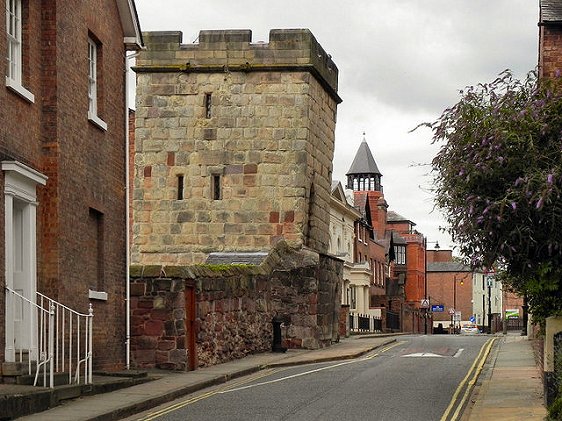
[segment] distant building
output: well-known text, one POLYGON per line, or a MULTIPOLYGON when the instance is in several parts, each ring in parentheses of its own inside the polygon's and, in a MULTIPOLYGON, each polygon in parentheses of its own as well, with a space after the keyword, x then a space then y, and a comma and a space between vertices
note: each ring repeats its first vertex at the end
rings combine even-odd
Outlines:
POLYGON ((453 258, 451 250, 432 250, 427 253, 428 258, 427 269, 428 296, 432 305, 433 321, 433 328, 441 324, 445 330, 452 324, 458 329, 462 325, 470 323, 478 325, 485 332, 488 325, 488 315, 491 314, 492 332, 502 331, 502 301, 503 295, 501 283, 495 281, 494 277, 488 276, 482 271, 474 270, 453 258), (488 291, 488 280, 490 280, 490 288, 488 291))
POLYGON ((562 72, 562 38, 562 7, 559 0, 540 0, 539 33, 539 41, 538 64, 540 77, 553 77, 562 72))
POLYGON ((353 191, 355 205, 360 209, 367 224, 372 227, 372 236, 369 243, 358 243, 359 260, 367 260, 373 273, 373 279, 370 290, 370 308, 384 308, 385 312, 395 313, 400 320, 400 328, 405 331, 420 332, 425 330, 425 314, 421 307, 421 301, 424 297, 425 285, 424 237, 413 228, 416 224, 396 213, 388 210, 388 205, 383 195, 382 175, 375 161, 365 138, 364 138, 347 173, 347 188, 353 191))

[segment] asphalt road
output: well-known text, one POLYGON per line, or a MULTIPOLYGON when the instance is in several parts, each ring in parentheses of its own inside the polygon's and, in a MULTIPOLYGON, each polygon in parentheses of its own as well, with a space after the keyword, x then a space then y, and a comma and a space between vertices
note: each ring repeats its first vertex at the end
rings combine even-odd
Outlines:
POLYGON ((127 420, 214 420, 377 420, 391 421, 424 420, 447 420, 463 402, 464 388, 469 382, 483 357, 482 351, 491 337, 484 335, 432 335, 428 336, 402 336, 395 343, 357 359, 293 367, 270 369, 186 396, 173 402, 132 417, 127 420))

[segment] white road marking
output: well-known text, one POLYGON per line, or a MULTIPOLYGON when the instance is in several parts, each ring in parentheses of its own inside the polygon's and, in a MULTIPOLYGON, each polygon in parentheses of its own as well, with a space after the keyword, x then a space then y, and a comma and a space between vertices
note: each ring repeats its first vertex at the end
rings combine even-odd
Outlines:
POLYGON ((358 362, 359 360, 350 360, 341 363, 320 368, 288 376, 268 381, 245 386, 226 390, 217 392, 220 394, 223 394, 242 390, 260 386, 271 384, 310 374, 329 369, 358 362))
POLYGON ((465 349, 461 348, 452 356, 455 358, 461 357, 460 356, 464 350, 465 349))
POLYGON ((419 352, 421 353, 416 353, 404 355, 401 357, 431 357, 436 358, 434 357, 443 358, 445 357, 442 355, 437 354, 433 353, 419 352))

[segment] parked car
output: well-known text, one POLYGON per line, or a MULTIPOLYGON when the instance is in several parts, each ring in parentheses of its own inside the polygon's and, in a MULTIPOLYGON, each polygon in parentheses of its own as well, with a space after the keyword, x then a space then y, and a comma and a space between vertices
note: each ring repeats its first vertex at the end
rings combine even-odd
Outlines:
POLYGON ((468 323, 464 323, 466 324, 461 325, 460 332, 462 334, 477 334, 481 332, 476 324, 468 323))

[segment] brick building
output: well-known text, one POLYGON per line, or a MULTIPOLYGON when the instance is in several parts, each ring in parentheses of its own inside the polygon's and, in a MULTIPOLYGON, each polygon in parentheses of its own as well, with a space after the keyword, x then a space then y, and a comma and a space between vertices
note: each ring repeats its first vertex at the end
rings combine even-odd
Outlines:
POLYGON ((489 322, 491 324, 492 332, 501 331, 502 311, 505 295, 501 283, 495 280, 493 275, 489 276, 482 270, 476 270, 454 259, 451 250, 432 250, 427 252, 427 272, 428 294, 432 305, 439 308, 433 310, 433 327, 437 327, 440 323, 447 330, 452 323, 458 330, 463 324, 474 323, 483 331, 487 331, 489 322), (453 317, 452 311, 456 312, 456 318, 453 317))
POLYGON ((428 252, 427 274, 428 296, 432 305, 437 308, 433 310, 433 327, 437 327, 440 324, 446 332, 452 324, 459 327, 461 321, 468 322, 470 317, 474 315, 473 306, 473 273, 471 268, 459 262, 453 261, 451 250, 440 250, 428 252), (453 312, 457 312, 461 319, 455 322, 453 312))
POLYGON ((558 0, 540 0, 539 33, 539 50, 538 55, 539 77, 554 77, 562 71, 562 6, 558 0))
POLYGON ((0 206, 4 227, 0 232, 0 292, 2 305, 0 315, 0 361, 14 363, 22 353, 34 360, 39 358, 37 338, 39 316, 32 314, 42 300, 40 293, 86 315, 91 302, 94 316, 93 367, 109 369, 122 368, 125 362, 125 280, 126 276, 125 169, 126 108, 124 72, 126 51, 140 48, 142 40, 134 2, 125 0, 76 2, 53 0, 38 2, 6 0, 6 19, 0 19, 0 49, 7 65, 0 66, 0 78, 6 85, 0 92, 0 184, 4 187, 0 206), (18 316, 19 307, 23 316, 18 316))

